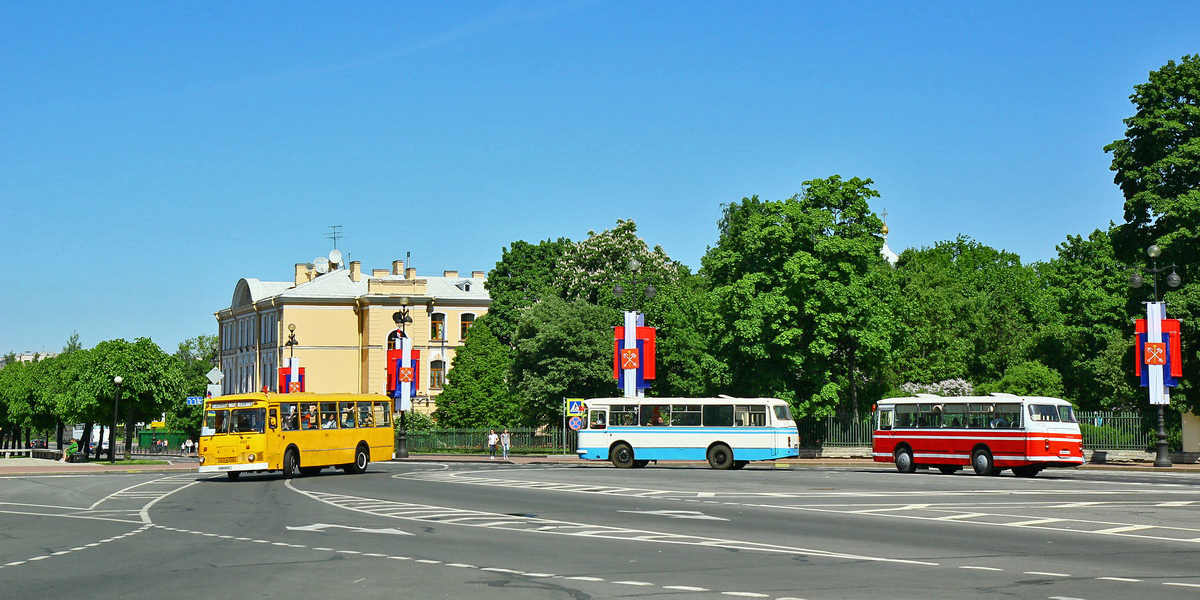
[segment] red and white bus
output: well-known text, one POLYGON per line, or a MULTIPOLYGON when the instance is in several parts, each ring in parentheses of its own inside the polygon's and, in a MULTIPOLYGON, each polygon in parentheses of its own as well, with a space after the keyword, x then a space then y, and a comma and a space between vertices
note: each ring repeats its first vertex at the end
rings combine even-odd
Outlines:
POLYGON ((1003 469, 1011 469, 1015 476, 1032 477, 1047 467, 1075 467, 1084 463, 1082 438, 1072 405, 1064 400, 1045 397, 1019 397, 1011 394, 965 397, 943 397, 919 393, 916 397, 884 399, 878 403, 872 451, 875 462, 894 462, 899 472, 910 473, 918 468, 935 467, 945 474, 953 474, 969 464, 979 475, 998 475, 1003 469))

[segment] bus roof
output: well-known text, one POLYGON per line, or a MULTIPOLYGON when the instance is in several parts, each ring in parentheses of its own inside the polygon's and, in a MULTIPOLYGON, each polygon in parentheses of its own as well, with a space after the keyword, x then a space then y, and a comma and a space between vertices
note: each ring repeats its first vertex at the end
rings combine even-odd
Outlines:
POLYGON ((1072 406, 1070 402, 1059 398, 1036 396, 1021 396, 1004 393, 993 393, 987 396, 938 396, 930 394, 918 394, 913 397, 903 397, 882 399, 877 402, 878 405, 913 404, 919 403, 923 404, 968 403, 985 403, 990 404, 1008 402, 1015 402, 1060 405, 1072 406))
POLYGON ((740 402, 745 403, 768 404, 787 404, 783 400, 775 398, 746 398, 726 396, 693 398, 671 397, 639 397, 629 398, 625 397, 603 398, 594 398, 586 399, 585 403, 589 405, 598 404, 606 405, 621 404, 691 404, 695 405, 714 404, 735 404, 740 402))

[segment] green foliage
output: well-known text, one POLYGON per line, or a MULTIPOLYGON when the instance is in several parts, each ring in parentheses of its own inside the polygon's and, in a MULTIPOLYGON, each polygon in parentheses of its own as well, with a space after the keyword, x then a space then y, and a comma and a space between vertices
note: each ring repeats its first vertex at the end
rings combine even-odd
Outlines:
MULTIPOLYGON (((179 370, 183 378, 184 395, 204 397, 207 393, 208 378, 207 373, 219 363, 219 336, 202 334, 180 343, 173 357, 178 363, 179 370)), ((172 431, 186 432, 191 435, 198 437, 203 417, 203 406, 180 403, 167 412, 165 421, 168 429, 172 431)))
POLYGON ((561 418, 563 398, 609 396, 616 390, 611 370, 613 346, 612 328, 618 317, 616 310, 579 301, 569 302, 552 297, 543 300, 523 312, 515 332, 516 345, 511 378, 513 388, 519 400, 525 424, 536 425, 556 422, 561 418))
MULTIPOLYGON (((407 431, 428 431, 436 429, 438 426, 437 422, 433 416, 429 414, 413 411, 409 411, 404 416, 404 425, 407 431)), ((395 426, 399 427, 399 421, 398 419, 395 426)))
POLYGON ((831 178, 806 182, 803 193, 783 201, 763 201, 754 196, 725 207, 718 243, 703 257, 701 274, 709 279, 720 324, 713 343, 718 357, 728 366, 731 390, 739 394, 774 396, 789 400, 804 415, 828 415, 840 408, 857 411, 863 402, 856 396, 864 381, 878 381, 879 368, 885 363, 896 331, 892 308, 895 291, 890 270, 880 256, 882 222, 869 209, 868 200, 879 195, 870 188, 871 180, 831 178))
MULTIPOLYGON (((1124 222, 1112 234, 1118 257, 1130 265, 1143 266, 1149 262, 1144 250, 1153 243, 1162 247, 1162 264, 1179 264, 1184 286, 1174 291, 1165 291, 1166 285, 1160 288, 1161 298, 1169 304, 1168 315, 1194 324, 1200 315, 1200 146, 1200 55, 1185 55, 1178 63, 1171 61, 1158 70, 1150 73, 1147 83, 1136 85, 1130 98, 1137 112, 1125 120, 1125 137, 1104 147, 1113 157, 1114 182, 1121 188, 1125 198, 1124 222)), ((1200 328, 1192 326, 1183 329, 1184 375, 1182 383, 1172 395, 1172 405, 1200 410, 1200 395, 1193 391, 1200 372, 1200 328)), ((1154 286, 1148 285, 1132 298, 1131 312, 1138 312, 1142 300, 1150 299, 1154 286)))
POLYGON ((544 296, 558 294, 554 281, 565 251, 572 244, 567 238, 560 238, 554 241, 544 240, 535 245, 522 241, 513 242, 509 248, 502 249, 501 259, 488 274, 486 286, 492 301, 486 316, 493 333, 505 346, 513 345, 513 333, 522 311, 531 306, 544 296))
POLYGON ((438 397, 437 420, 441 427, 461 428, 506 426, 520 421, 519 407, 510 393, 507 378, 511 363, 508 349, 492 334, 488 320, 481 319, 472 326, 466 343, 455 355, 453 366, 447 374, 447 382, 443 392, 438 397))
POLYGON ((1038 396, 1061 397, 1063 393, 1063 384, 1062 379, 1058 372, 1036 361, 1026 361, 1008 367, 998 382, 980 384, 975 391, 980 394, 987 394, 995 392, 1015 394, 1021 396, 1038 396))
MULTIPOLYGON (((118 401, 118 418, 126 423, 126 439, 132 439, 133 423, 157 420, 165 413, 179 411, 185 404, 184 379, 177 359, 165 353, 148 338, 138 338, 132 343, 122 339, 101 342, 89 352, 89 367, 79 383, 94 398, 104 398, 111 402, 116 389, 113 379, 117 374, 123 378, 118 401)), ((86 419, 107 422, 112 419, 111 406, 107 406, 107 418, 103 418, 105 411, 92 412, 99 419, 86 419)), ((129 450, 127 446, 126 453, 128 459, 129 450)))

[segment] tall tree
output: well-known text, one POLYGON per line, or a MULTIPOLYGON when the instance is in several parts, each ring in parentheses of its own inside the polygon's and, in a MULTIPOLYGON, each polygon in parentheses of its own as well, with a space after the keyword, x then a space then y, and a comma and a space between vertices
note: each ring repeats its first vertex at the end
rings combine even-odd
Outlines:
MULTIPOLYGON (((138 338, 132 343, 122 339, 103 341, 90 351, 90 368, 82 383, 97 397, 113 400, 117 387, 112 380, 119 375, 123 378, 118 406, 118 420, 124 420, 126 440, 131 440, 135 422, 158 420, 164 413, 176 411, 185 402, 184 379, 177 360, 165 353, 148 338, 138 338)), ((112 419, 112 408, 108 407, 107 419, 101 419, 102 423, 112 419)), ((124 458, 129 459, 131 447, 127 443, 124 458)))
POLYGON ((803 193, 783 201, 764 201, 755 196, 725 207, 718 243, 704 256, 702 272, 711 282, 721 326, 715 345, 719 357, 729 366, 732 387, 741 393, 779 396, 792 402, 802 415, 828 415, 839 409, 856 412, 862 403, 857 393, 886 359, 895 327, 889 296, 894 293, 890 272, 880 254, 882 221, 869 209, 868 200, 880 194, 870 188, 871 179, 833 177, 805 182, 803 193))
MULTIPOLYGON (((206 396, 208 380, 207 374, 212 368, 218 366, 219 352, 219 338, 215 335, 202 334, 179 343, 174 357, 178 362, 183 379, 184 393, 188 396, 206 396)), ((194 436, 199 434, 203 416, 203 405, 189 405, 181 403, 175 406, 173 410, 168 410, 166 416, 166 425, 169 430, 184 432, 194 436)))
MULTIPOLYGON (((1159 70, 1151 72, 1147 83, 1136 85, 1130 99, 1137 109, 1135 115, 1125 119, 1126 136, 1104 147, 1113 157, 1114 181, 1121 189, 1125 198, 1125 220, 1114 234, 1117 256, 1127 264, 1146 265, 1144 250, 1151 244, 1158 244, 1163 250, 1163 262, 1179 263, 1184 283, 1180 289, 1163 293, 1161 297, 1170 305, 1168 315, 1194 323, 1200 318, 1200 55, 1185 55, 1180 62, 1170 61, 1159 70)), ((1182 408, 1200 409, 1200 395, 1191 392, 1200 373, 1200 328, 1190 327, 1183 330, 1183 380, 1177 394, 1172 394, 1172 404, 1182 408)))
POLYGON ((510 365, 509 350, 493 335, 487 322, 480 320, 471 327, 467 340, 455 355, 452 369, 448 372, 446 386, 438 398, 436 415, 440 426, 449 427, 498 427, 515 424, 520 421, 520 408, 510 393, 507 379, 510 365))
POLYGON ((515 332, 516 346, 511 378, 513 388, 521 404, 523 417, 529 425, 557 424, 561 416, 563 399, 567 397, 592 397, 612 395, 617 388, 612 376, 612 325, 618 317, 615 310, 579 301, 569 302, 550 296, 523 312, 515 332))
POLYGON ((493 334, 507 347, 513 344, 513 333, 522 312, 545 296, 559 294, 553 283, 564 253, 571 243, 566 237, 556 240, 545 240, 535 244, 517 240, 502 250, 501 258, 489 273, 485 285, 492 301, 485 316, 493 334))

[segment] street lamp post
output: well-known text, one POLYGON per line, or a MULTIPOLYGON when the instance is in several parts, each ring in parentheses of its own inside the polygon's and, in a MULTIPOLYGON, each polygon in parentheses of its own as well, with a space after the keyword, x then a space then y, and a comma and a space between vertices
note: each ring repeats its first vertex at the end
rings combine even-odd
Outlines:
POLYGON ((123 378, 119 375, 113 378, 113 381, 116 386, 116 392, 114 398, 114 404, 112 421, 112 425, 109 434, 109 462, 115 462, 115 434, 117 423, 117 418, 118 404, 123 378))
MULTIPOLYGON (((646 325, 644 315, 639 311, 641 302, 639 297, 634 295, 634 311, 624 311, 624 348, 637 348, 637 327, 646 325)), ((635 291, 644 283, 643 295, 648 300, 653 299, 657 292, 656 288, 645 280, 639 280, 637 276, 642 263, 634 259, 630 259, 628 266, 633 276, 631 284, 635 291)), ((635 369, 621 369, 624 373, 622 387, 624 391, 624 397, 632 397, 644 395, 642 391, 637 389, 635 369)), ((613 287, 612 293, 615 298, 620 299, 625 293, 624 289, 619 283, 613 287)))
MULTIPOLYGON (((401 364, 406 364, 409 357, 410 345, 405 343, 408 339, 406 333, 406 324, 412 322, 409 312, 407 296, 400 296, 400 302, 401 308, 393 314, 393 319, 400 332, 400 337, 396 340, 401 352, 401 364)), ((406 416, 407 411, 402 408, 400 414, 400 421, 396 447, 396 458, 409 458, 409 453, 407 447, 406 416)), ((393 392, 394 398, 399 399, 403 397, 402 384, 407 390, 408 382, 398 381, 393 392)))
MULTIPOLYGON (((1166 283, 1173 288, 1180 286, 1181 279, 1176 272, 1177 265, 1173 264, 1161 267, 1157 266, 1157 259, 1161 254, 1161 247, 1152 244, 1146 251, 1152 262, 1151 268, 1139 267, 1140 270, 1151 275, 1153 286, 1152 302, 1148 305, 1147 322, 1147 341, 1156 336, 1155 342, 1161 341, 1161 321, 1166 312, 1158 299, 1157 275, 1168 270, 1172 271, 1166 278, 1166 283)), ((1164 406, 1167 402, 1165 387, 1162 393, 1164 400, 1157 402, 1157 434, 1155 467, 1171 467, 1172 463, 1169 457, 1167 437, 1165 428, 1164 406)), ((1141 272, 1135 272, 1130 278, 1130 287, 1139 288, 1145 282, 1141 272)), ((1150 400, 1154 401, 1156 392, 1152 388, 1150 400)), ((1156 382, 1152 380, 1150 385, 1155 386, 1156 382)), ((1156 383, 1161 386, 1161 379, 1156 383)))
MULTIPOLYGON (((289 388, 291 383, 300 381, 298 364, 296 363, 294 354, 295 348, 298 344, 295 334, 296 327, 294 323, 288 323, 289 338, 284 345, 289 348, 290 354, 288 364, 291 376, 288 380, 289 388)), ((280 393, 291 393, 291 389, 280 390, 280 393)))

